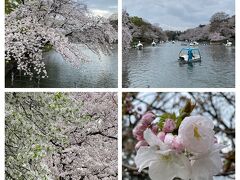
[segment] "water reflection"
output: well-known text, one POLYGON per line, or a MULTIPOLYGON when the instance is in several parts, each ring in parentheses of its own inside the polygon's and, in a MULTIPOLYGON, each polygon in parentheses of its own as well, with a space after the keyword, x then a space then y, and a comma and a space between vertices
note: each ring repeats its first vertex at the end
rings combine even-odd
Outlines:
MULTIPOLYGON (((70 64, 64 61, 61 55, 54 51, 48 52, 44 57, 49 78, 41 80, 39 86, 43 88, 65 88, 69 87, 90 88, 117 88, 117 76, 118 72, 117 63, 118 63, 117 58, 118 58, 117 53, 117 47, 115 47, 112 54, 108 56, 102 55, 100 60, 98 56, 88 51, 85 51, 91 60, 89 62, 83 63, 77 68, 70 64)), ((23 80, 15 79, 14 83, 14 87, 37 87, 36 83, 32 82, 27 79, 23 80)), ((9 87, 11 86, 10 78, 6 78, 6 86, 9 87)))

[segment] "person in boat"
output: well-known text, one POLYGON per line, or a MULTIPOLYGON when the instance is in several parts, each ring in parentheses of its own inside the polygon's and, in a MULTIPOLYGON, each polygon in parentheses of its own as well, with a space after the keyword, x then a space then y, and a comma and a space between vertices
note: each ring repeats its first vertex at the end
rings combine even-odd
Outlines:
POLYGON ((189 49, 188 52, 188 61, 191 61, 194 57, 194 56, 191 49, 189 49))

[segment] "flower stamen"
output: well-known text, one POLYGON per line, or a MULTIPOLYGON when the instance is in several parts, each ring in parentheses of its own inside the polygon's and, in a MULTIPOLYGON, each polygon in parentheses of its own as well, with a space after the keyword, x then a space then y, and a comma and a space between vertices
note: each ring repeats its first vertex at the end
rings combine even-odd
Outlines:
POLYGON ((198 140, 200 140, 201 136, 199 133, 198 128, 196 127, 194 127, 194 137, 198 140))
POLYGON ((171 156, 169 155, 163 155, 162 154, 161 159, 165 161, 170 161, 171 160, 171 156))

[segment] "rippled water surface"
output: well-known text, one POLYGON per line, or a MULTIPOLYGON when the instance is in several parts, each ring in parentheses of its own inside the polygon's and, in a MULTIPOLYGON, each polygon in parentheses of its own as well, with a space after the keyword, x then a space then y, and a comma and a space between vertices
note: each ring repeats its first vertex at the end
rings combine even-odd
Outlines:
MULTIPOLYGON (((87 52, 90 57, 90 62, 87 62, 80 65, 79 69, 74 67, 70 64, 64 61, 61 55, 54 51, 49 52, 44 56, 46 63, 46 67, 48 74, 49 78, 40 80, 39 84, 29 81, 29 78, 21 77, 17 76, 13 83, 13 87, 31 87, 54 88, 65 88, 69 87, 90 88, 113 88, 117 87, 118 63, 117 48, 115 48, 112 55, 108 56, 103 55, 100 60, 94 53, 87 52)), ((6 81, 6 87, 11 87, 11 78, 7 76, 6 81)))
POLYGON ((181 46, 181 42, 174 44, 169 43, 161 44, 155 47, 147 46, 142 50, 131 49, 127 55, 123 55, 123 87, 131 87, 135 88, 137 87, 170 88, 174 87, 185 88, 195 88, 199 87, 208 88, 227 88, 235 86, 235 47, 226 47, 222 45, 199 45, 198 47, 202 56, 202 61, 197 63, 189 64, 181 64, 177 61, 179 52, 183 48, 188 46, 181 46))

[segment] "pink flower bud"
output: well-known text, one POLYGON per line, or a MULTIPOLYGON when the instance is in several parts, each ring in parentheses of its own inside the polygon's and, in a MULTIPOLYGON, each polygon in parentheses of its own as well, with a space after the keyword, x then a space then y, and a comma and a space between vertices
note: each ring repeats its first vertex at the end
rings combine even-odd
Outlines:
POLYGON ((135 128, 133 130, 133 135, 135 136, 140 135, 144 132, 147 127, 148 126, 144 126, 144 125, 140 123, 141 124, 137 124, 135 128))
POLYGON ((165 136, 164 143, 170 146, 171 146, 171 145, 173 141, 174 137, 172 133, 167 133, 165 136))
POLYGON ((138 140, 143 140, 144 139, 143 134, 143 132, 149 127, 147 126, 146 126, 141 123, 137 124, 137 125, 133 130, 133 136, 138 140))
POLYGON ((142 116, 141 123, 147 126, 149 126, 156 117, 152 112, 148 112, 142 116))
POLYGON ((144 139, 143 135, 138 135, 134 137, 139 141, 144 140, 144 139))
POLYGON ((139 131, 138 132, 138 127, 136 126, 132 131, 134 137, 136 137, 138 135, 139 131))
POLYGON ((174 149, 179 152, 184 150, 184 144, 183 146, 182 141, 180 137, 178 136, 174 137, 174 138, 172 142, 172 149, 174 149))
POLYGON ((141 140, 143 141, 139 141, 135 146, 136 151, 137 150, 142 146, 148 146, 148 144, 145 140, 141 140))
POLYGON ((174 120, 170 119, 166 119, 163 126, 163 131, 165 132, 169 132, 167 133, 173 132, 176 127, 176 122, 175 124, 174 120))
POLYGON ((157 137, 163 142, 164 142, 165 137, 165 133, 162 131, 158 133, 157 137))
POLYGON ((151 129, 153 133, 157 135, 159 127, 158 129, 158 125, 154 125, 154 127, 153 125, 151 129))
MULTIPOLYGON (((144 140, 143 134, 146 129, 150 126, 152 122, 155 118, 155 115, 153 113, 149 112, 147 112, 142 118, 140 121, 133 130, 133 135, 136 139, 140 141, 144 140)), ((154 126, 151 128, 154 133, 157 134, 158 129, 159 128, 154 126)))

